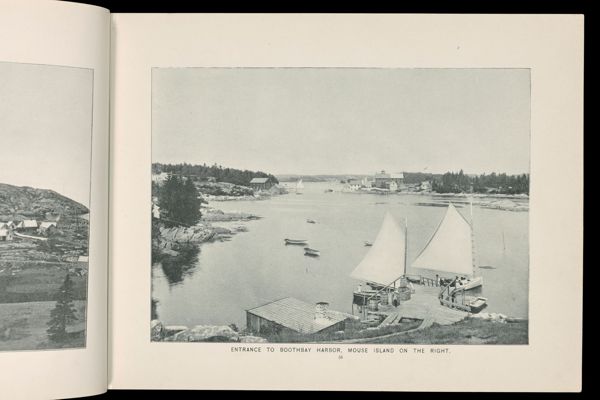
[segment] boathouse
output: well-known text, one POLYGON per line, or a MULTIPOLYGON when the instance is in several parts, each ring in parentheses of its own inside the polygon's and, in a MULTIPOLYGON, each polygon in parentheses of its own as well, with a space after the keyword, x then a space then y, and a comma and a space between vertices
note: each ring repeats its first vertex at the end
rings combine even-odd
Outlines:
POLYGON ((315 304, 307 303, 291 297, 274 301, 252 309, 246 310, 247 322, 247 329, 254 333, 266 335, 284 333, 293 333, 310 334, 343 331, 350 324, 359 319, 355 316, 338 311, 330 310, 327 302, 320 302, 315 304))
POLYGON ((268 178, 253 178, 250 182, 249 184, 252 189, 257 190, 267 190, 271 188, 274 184, 271 180, 271 179, 267 177, 268 178))

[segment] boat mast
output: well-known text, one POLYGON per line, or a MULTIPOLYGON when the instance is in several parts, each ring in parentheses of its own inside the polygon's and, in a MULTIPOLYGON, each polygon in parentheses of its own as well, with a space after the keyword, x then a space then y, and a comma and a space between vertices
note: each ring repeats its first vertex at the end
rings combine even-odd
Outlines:
POLYGON ((407 271, 406 272, 407 264, 407 256, 408 246, 408 242, 407 225, 408 227, 407 217, 405 217, 405 241, 404 260, 404 277, 406 277, 407 271))
POLYGON ((473 276, 475 276, 476 268, 475 256, 474 235, 474 226, 473 221, 474 223, 473 214, 473 185, 471 185, 470 192, 471 190, 470 203, 470 216, 471 222, 470 220, 471 230, 471 253, 473 272, 473 276))

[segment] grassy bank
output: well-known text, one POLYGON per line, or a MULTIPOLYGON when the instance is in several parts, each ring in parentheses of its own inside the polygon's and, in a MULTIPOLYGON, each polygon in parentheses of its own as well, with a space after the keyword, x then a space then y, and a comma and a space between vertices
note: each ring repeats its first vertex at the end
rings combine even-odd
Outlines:
POLYGON ((468 318, 451 325, 441 325, 435 324, 425 329, 408 332, 397 335, 384 338, 375 338, 367 343, 394 344, 507 344, 528 344, 528 321, 524 321, 508 323, 504 323, 472 318, 468 318))
POLYGON ((67 329, 71 334, 67 341, 60 343, 49 342, 47 334, 48 324, 51 311, 57 303, 53 302, 33 302, 9 304, 0 304, 0 351, 31 350, 53 348, 77 348, 85 346, 86 301, 75 301, 74 305, 78 320, 67 329))
MULTIPOLYGON (((78 267, 87 272, 87 263, 34 262, 13 262, 0 268, 0 303, 14 303, 48 301, 53 301, 56 299, 57 291, 63 282, 68 271, 78 267)), ((79 300, 85 300, 87 288, 87 274, 80 276, 74 274, 70 275, 74 284, 74 299, 79 300)))

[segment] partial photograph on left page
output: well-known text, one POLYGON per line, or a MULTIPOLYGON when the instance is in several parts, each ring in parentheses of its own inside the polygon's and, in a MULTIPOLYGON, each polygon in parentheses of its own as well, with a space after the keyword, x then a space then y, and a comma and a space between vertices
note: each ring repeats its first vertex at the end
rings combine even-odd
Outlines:
POLYGON ((0 63, 0 351, 81 348, 86 346, 86 320, 88 281, 89 215, 90 209, 93 88, 94 73, 93 69, 9 62, 0 63))

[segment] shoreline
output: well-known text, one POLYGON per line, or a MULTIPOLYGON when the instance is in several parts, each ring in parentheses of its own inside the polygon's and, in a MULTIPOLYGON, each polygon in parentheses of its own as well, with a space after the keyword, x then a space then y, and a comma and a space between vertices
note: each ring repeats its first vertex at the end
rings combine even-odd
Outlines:
POLYGON ((389 333, 389 329, 375 328, 366 328, 350 333, 355 338, 344 338, 345 331, 339 339, 333 337, 319 340, 319 335, 296 335, 282 338, 285 340, 274 340, 256 335, 245 328, 240 330, 235 324, 225 325, 198 325, 191 327, 180 325, 164 325, 159 319, 151 320, 151 342, 209 342, 232 343, 276 343, 329 344, 333 345, 346 344, 410 344, 433 345, 439 344, 460 345, 486 345, 504 344, 517 345, 528 344, 528 336, 529 320, 506 317, 501 314, 471 314, 453 324, 443 325, 435 323, 426 327, 418 326, 389 333))

